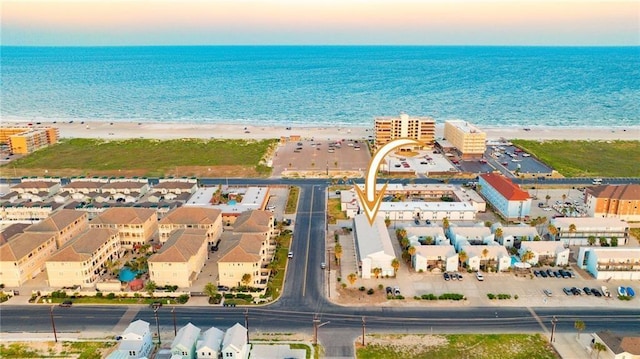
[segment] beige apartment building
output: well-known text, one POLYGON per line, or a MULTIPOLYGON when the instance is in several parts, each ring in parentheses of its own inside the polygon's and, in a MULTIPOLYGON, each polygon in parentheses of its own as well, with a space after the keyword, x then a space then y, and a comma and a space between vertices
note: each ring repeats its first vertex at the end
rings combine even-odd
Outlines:
POLYGON ((74 237, 86 230, 88 227, 88 215, 86 212, 82 211, 67 209, 61 209, 43 220, 26 228, 24 232, 51 232, 55 234, 57 247, 60 248, 68 242, 74 237))
POLYGON ((51 287, 63 287, 80 286, 84 288, 93 287, 100 277, 106 270, 105 263, 109 260, 115 260, 121 256, 121 247, 118 232, 113 229, 92 228, 87 230, 69 242, 50 258, 46 262, 48 280, 51 287))
POLYGON ((235 287, 247 285, 251 287, 264 288, 266 286, 270 271, 268 266, 273 254, 271 246, 268 237, 263 234, 252 234, 248 233, 238 234, 233 234, 225 232, 222 239, 226 242, 236 242, 233 248, 222 257, 218 261, 219 285, 231 287, 235 287), (243 278, 247 274, 250 276, 248 282, 243 282, 243 278))
POLYGON ((49 232, 38 233, 30 232, 25 232, 11 237, 7 242, 0 244, 0 282, 9 287, 16 287, 20 286, 40 273, 45 269, 45 261, 56 252, 56 238, 55 233, 49 232))
POLYGON ((126 249, 132 249, 149 243, 158 229, 157 211, 153 209, 121 207, 115 207, 107 209, 89 222, 90 228, 112 228, 118 231, 122 247, 126 249))
POLYGON ((274 225, 274 215, 272 211, 254 210, 250 210, 242 213, 233 224, 232 228, 230 228, 233 233, 247 233, 262 234, 266 236, 270 239, 275 237, 278 233, 274 225))
POLYGON ((206 230, 208 243, 210 246, 215 245, 219 241, 222 230, 222 211, 217 209, 198 207, 178 207, 167 213, 159 222, 158 226, 160 242, 165 243, 168 239, 170 235, 174 230, 182 228, 194 228, 206 230))
POLYGON ((630 184, 620 185, 602 185, 585 188, 585 202, 588 208, 588 213, 594 217, 613 217, 628 221, 640 221, 640 184, 630 184))
POLYGON ((478 158, 482 157, 486 149, 486 133, 476 127, 468 122, 460 120, 451 120, 445 121, 444 134, 444 138, 454 146, 460 154, 462 158, 478 158))
POLYGON ((417 140, 421 142, 423 146, 409 146, 400 150, 423 149, 432 149, 435 138, 435 120, 430 117, 410 117, 406 113, 401 113, 399 117, 377 117, 374 121, 374 149, 378 149, 387 143, 400 138, 408 138, 417 140))
POLYGON ((197 278, 208 257, 207 244, 207 231, 203 229, 186 228, 173 231, 158 253, 151 256, 148 261, 150 277, 150 280, 161 286, 172 285, 176 285, 182 288, 190 287, 197 278))

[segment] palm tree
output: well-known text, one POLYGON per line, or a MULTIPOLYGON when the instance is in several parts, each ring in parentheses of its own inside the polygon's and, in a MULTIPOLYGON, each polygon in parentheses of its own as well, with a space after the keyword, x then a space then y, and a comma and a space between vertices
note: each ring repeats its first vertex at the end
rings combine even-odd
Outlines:
POLYGON ((249 285, 252 279, 252 275, 249 273, 244 273, 241 279, 241 283, 246 287, 249 285))
POLYGON ((145 284, 144 289, 147 292, 151 298, 153 298, 153 294, 155 290, 157 287, 156 283, 153 281, 149 281, 145 284))
POLYGON ((114 275, 117 276, 119 273, 121 264, 119 260, 109 260, 105 261, 105 268, 114 275))
POLYGON ((612 236, 610 240, 610 242, 612 247, 617 247, 618 245, 618 238, 614 236, 612 236))
POLYGON ((607 246, 607 241, 605 237, 603 236, 604 237, 600 237, 599 240, 600 246, 607 246))
POLYGON ((450 225, 449 221, 447 217, 446 217, 444 218, 443 219, 443 228, 445 231, 445 233, 448 229, 450 225))
POLYGON ((596 242, 596 237, 592 235, 588 237, 588 242, 589 246, 593 246, 596 242))
POLYGON ((558 232, 557 228, 552 224, 549 224, 547 227, 549 234, 553 237, 551 238, 555 240, 555 238, 558 232))
MULTIPOLYGON (((481 253, 482 253, 482 258, 486 260, 487 257, 488 257, 489 251, 487 248, 484 248, 481 253)), ((485 269, 484 269, 486 272, 486 262, 485 260, 485 265, 484 263, 485 269)))
POLYGON ((430 245, 433 244, 433 238, 431 236, 427 236, 425 239, 425 243, 426 245, 430 245))
POLYGON ((350 273, 347 277, 347 278, 351 285, 354 285, 357 279, 357 275, 354 273, 350 273))
POLYGON ((596 359, 600 358, 599 357, 600 352, 604 351, 607 349, 605 345, 599 342, 595 342, 593 345, 593 351, 594 349, 597 353, 597 355, 596 359))
POLYGON ((496 238, 498 239, 502 239, 503 235, 503 231, 502 227, 498 227, 495 232, 495 234, 494 232, 496 238))
POLYGON ((551 197, 548 193, 545 197, 545 201, 546 200, 545 204, 548 206, 548 202, 551 198, 551 197))
POLYGON ((407 246, 408 246, 410 242, 409 242, 408 238, 404 237, 406 238, 402 238, 400 242, 402 249, 407 248, 407 246))
POLYGON ((337 243, 334 248, 335 256, 338 265, 340 264, 341 256, 342 258, 343 251, 342 247, 340 243, 337 243))
POLYGON ((584 322, 580 320, 576 320, 574 323, 574 327, 577 331, 578 333, 577 337, 580 338, 580 333, 584 330, 586 326, 584 322))
POLYGON ((372 269, 374 276, 375 274, 376 279, 379 278, 380 274, 382 273, 382 269, 379 267, 375 267, 377 268, 373 268, 373 271, 372 269))
POLYGON ((411 255, 412 258, 415 255, 416 251, 416 250, 415 246, 411 246, 410 248, 409 246, 408 252, 410 256, 411 255))
POLYGON ((575 224, 571 223, 569 226, 569 232, 573 234, 574 233, 575 233, 577 229, 575 224))
POLYGON ((538 235, 536 235, 533 239, 533 241, 541 241, 541 237, 538 235))
POLYGON ((462 267, 464 267, 465 263, 468 258, 468 257, 467 253, 463 250, 461 250, 458 254, 459 260, 461 264, 462 267))
POLYGON ((384 221, 387 228, 389 228, 391 224, 391 220, 387 217, 384 221))
POLYGON ((203 292, 204 291, 205 294, 211 298, 214 298, 218 293, 217 287, 213 284, 213 283, 209 282, 205 285, 203 292))
POLYGON ((531 250, 527 250, 526 252, 521 255, 521 258, 522 262, 528 262, 534 258, 534 254, 531 250))
POLYGON ((394 270, 394 274, 397 274, 398 269, 399 271, 400 264, 399 260, 396 258, 394 258, 391 262, 391 266, 392 266, 394 270))
POLYGON ((400 228, 396 230, 396 234, 398 241, 399 241, 407 236, 407 232, 406 229, 402 228, 400 228))

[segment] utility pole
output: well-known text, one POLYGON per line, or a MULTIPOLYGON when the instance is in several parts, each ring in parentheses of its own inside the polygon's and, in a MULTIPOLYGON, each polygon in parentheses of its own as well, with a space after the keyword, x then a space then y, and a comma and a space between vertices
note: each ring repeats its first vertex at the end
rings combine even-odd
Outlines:
POLYGON ((159 328, 158 313, 158 307, 155 307, 154 310, 154 314, 156 323, 158 340, 158 346, 162 345, 161 344, 160 332, 159 328))
POLYGON ((317 338, 318 328, 330 323, 330 321, 325 322, 321 324, 320 325, 320 320, 317 313, 315 313, 313 319, 313 324, 314 328, 313 333, 313 345, 317 345, 317 338))
POLYGON ((171 311, 173 318, 174 334, 174 336, 177 335, 177 328, 176 321, 175 306, 171 311))
POLYGON ((362 345, 364 348, 365 344, 365 329, 366 325, 365 322, 365 318, 363 315, 362 320, 362 345))
POLYGON ((554 341, 554 336, 556 325, 556 324, 558 321, 556 317, 557 316, 553 316, 552 321, 551 319, 552 327, 551 335, 550 339, 550 343, 553 343, 554 341))
POLYGON ((332 262, 331 254, 331 249, 329 248, 327 249, 328 253, 328 258, 327 262, 328 264, 327 281, 328 295, 329 299, 331 295, 330 287, 331 289, 330 279, 331 281, 331 260, 332 262))
POLYGON ((53 313, 53 306, 51 306, 50 309, 50 317, 53 331, 54 337, 54 339, 56 343, 58 342, 57 338, 57 334, 54 320, 53 313))
POLYGON ((249 338, 249 330, 248 313, 248 308, 245 308, 244 314, 245 322, 245 327, 247 331, 247 334, 246 339, 248 345, 250 339, 249 338))

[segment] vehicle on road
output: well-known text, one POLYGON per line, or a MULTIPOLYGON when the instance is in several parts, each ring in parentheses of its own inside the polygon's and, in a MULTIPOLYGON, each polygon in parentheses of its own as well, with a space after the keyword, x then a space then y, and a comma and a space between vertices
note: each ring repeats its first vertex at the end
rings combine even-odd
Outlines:
POLYGON ((69 300, 66 300, 64 301, 58 305, 61 307, 71 307, 73 303, 69 300))
POLYGON ((325 269, 326 267, 326 263, 324 262, 322 262, 320 266, 321 266, 321 269, 325 269))
POLYGON ((551 297, 552 295, 552 291, 548 289, 544 289, 543 292, 546 296, 551 297))
POLYGON ((484 277, 482 273, 480 272, 476 272, 476 277, 478 281, 484 281, 484 277))
POLYGON ((293 258, 293 252, 289 251, 291 252, 288 252, 288 258, 293 258))

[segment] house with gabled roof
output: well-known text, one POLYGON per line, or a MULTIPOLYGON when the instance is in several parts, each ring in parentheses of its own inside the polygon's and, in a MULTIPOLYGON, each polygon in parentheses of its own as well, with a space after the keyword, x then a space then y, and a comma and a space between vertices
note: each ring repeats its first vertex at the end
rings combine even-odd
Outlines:
POLYGON ((467 255, 467 267, 472 270, 477 271, 481 269, 481 267, 485 266, 487 271, 489 267, 493 268, 499 272, 508 270, 511 266, 511 258, 506 248, 496 243, 492 245, 467 245, 461 248, 467 255))
POLYGON ((41 192, 45 192, 49 196, 53 195, 59 191, 61 187, 60 181, 51 181, 36 179, 32 180, 26 179, 19 183, 12 186, 11 190, 19 193, 21 196, 28 193, 37 194, 41 192))
POLYGON ((421 245, 413 246, 416 250, 415 254, 412 257, 412 267, 418 272, 422 271, 425 272, 434 270, 434 269, 447 272, 453 272, 458 271, 459 263, 459 259, 455 249, 452 245, 444 244, 442 245, 421 245))
POLYGON ((107 180, 100 181, 96 180, 73 180, 67 184, 62 187, 65 191, 67 191, 71 194, 84 194, 95 193, 100 192, 100 188, 107 183, 107 180))
POLYGON ((230 230, 235 233, 258 233, 263 234, 271 238, 276 235, 276 230, 274 224, 274 215, 272 211, 254 210, 246 211, 239 215, 230 230))
POLYGON ((26 228, 25 232, 53 232, 56 236, 56 243, 59 249, 61 247, 71 239, 84 231, 88 228, 88 214, 83 211, 68 209, 61 209, 51 214, 50 216, 43 220, 26 228))
POLYGON ((141 359, 149 357, 153 348, 152 337, 150 330, 150 325, 148 322, 141 320, 137 320, 129 324, 129 325, 122 334, 117 349, 108 356, 107 359, 141 359))
POLYGON ((149 189, 149 183, 145 180, 136 181, 134 180, 113 180, 107 183, 100 187, 100 192, 104 194, 109 194, 112 196, 119 194, 125 195, 136 194, 137 197, 144 195, 149 189))
POLYGON ((197 278, 208 257, 206 230, 202 229, 185 228, 175 230, 157 253, 152 255, 148 260, 150 279, 160 286, 171 285, 176 285, 183 288, 190 287, 197 278))
POLYGON ((186 193, 191 194, 195 193, 198 188, 197 181, 195 180, 189 180, 185 181, 181 180, 160 180, 160 182, 153 186, 153 190, 157 191, 164 195, 171 193, 175 194, 179 194, 186 193))
POLYGON ((52 202, 24 202, 6 203, 2 203, 2 219, 10 221, 37 221, 42 220, 48 217, 57 209, 63 206, 63 204, 52 202))
POLYGON ((221 240, 227 243, 232 243, 230 250, 223 255, 218 261, 219 285, 231 287, 236 287, 245 285, 242 280, 244 274, 249 274, 251 279, 248 285, 252 287, 263 288, 266 286, 270 271, 267 266, 273 255, 269 240, 264 234, 258 233, 235 233, 224 232, 221 240))
POLYGON ((121 255, 121 247, 117 230, 104 228, 89 228, 68 242, 46 261, 47 274, 50 287, 69 287, 80 286, 84 288, 94 287, 96 282, 100 279, 100 275, 106 271, 106 261, 119 259, 121 255))
POLYGON ((154 209, 122 207, 115 207, 113 208, 108 208, 90 221, 89 226, 93 228, 112 228, 118 230, 119 235, 122 247, 128 249, 132 249, 136 246, 140 246, 149 243, 156 232, 158 227, 157 213, 154 209))
POLYGON ((25 229, 31 225, 24 223, 13 223, 3 228, 0 232, 0 245, 5 243, 11 238, 14 236, 24 232, 25 229))
POLYGON ((494 235, 495 241, 508 248, 513 247, 515 244, 519 244, 523 242, 532 241, 537 237, 538 241, 542 238, 535 227, 529 226, 524 224, 512 226, 503 226, 499 221, 491 226, 491 231, 494 235), (498 231, 499 227, 501 231, 498 231))
POLYGON ((237 324, 226 330, 222 345, 222 358, 246 359, 249 357, 250 347, 247 338, 247 329, 239 323, 235 323, 237 324))
POLYGON ((596 341, 605 345, 606 351, 600 355, 601 358, 624 359, 640 359, 640 336, 625 336, 608 331, 600 331, 593 334, 595 343, 596 341))
POLYGON ((196 344, 201 331, 198 327, 195 326, 191 323, 189 323, 178 330, 177 334, 171 345, 171 349, 172 359, 176 358, 187 359, 196 359, 196 344))
POLYGON ((211 328, 202 333, 202 339, 197 341, 196 355, 198 359, 217 359, 221 356, 221 352, 222 344, 224 337, 225 333, 221 330, 212 326, 211 328))
POLYGON ((523 190, 509 179, 502 175, 497 173, 487 173, 479 176, 478 184, 480 185, 482 195, 501 216, 507 220, 512 221, 524 220, 530 214, 532 199, 528 192, 523 190))
POLYGON ((171 232, 180 228, 196 228, 206 230, 208 245, 214 245, 219 241, 222 230, 222 218, 221 211, 218 209, 199 207, 179 207, 170 211, 160 220, 158 225, 160 242, 163 243, 167 240, 171 232))
POLYGON ((489 228, 484 226, 464 226, 450 225, 447 230, 447 234, 452 244, 459 252, 463 246, 470 244, 487 244, 494 241, 494 237, 489 228))
POLYGON ((546 265, 563 266, 568 265, 570 251, 561 242, 551 241, 523 241, 518 252, 521 258, 522 258, 525 253, 530 252, 532 253, 531 259, 527 261, 529 263, 533 265, 538 264, 546 265))
POLYGON ((57 251, 56 242, 56 235, 52 232, 24 232, 15 235, 8 239, 6 243, 0 244, 0 282, 9 287, 15 287, 20 286, 40 273, 45 269, 45 262, 57 251))

